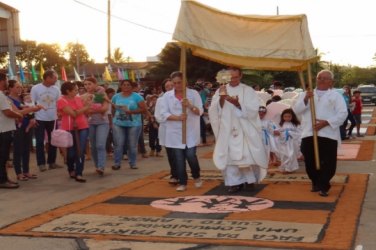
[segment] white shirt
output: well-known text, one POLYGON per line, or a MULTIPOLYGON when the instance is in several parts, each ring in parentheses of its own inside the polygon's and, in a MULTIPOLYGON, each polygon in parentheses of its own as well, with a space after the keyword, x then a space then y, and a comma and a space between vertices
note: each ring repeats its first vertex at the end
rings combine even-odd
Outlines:
POLYGON ((12 108, 11 103, 10 105, 10 100, 6 97, 2 91, 0 91, 0 133, 7 132, 11 131, 16 129, 15 123, 15 119, 7 117, 3 112, 5 110, 11 110, 12 108))
POLYGON ((34 103, 42 105, 44 108, 37 112, 35 112, 35 116, 36 120, 47 121, 52 121, 57 119, 57 112, 56 103, 60 96, 60 91, 56 85, 53 85, 49 87, 47 87, 42 83, 40 83, 32 87, 31 92, 31 97, 34 103))
POLYGON ((172 115, 180 116, 182 113, 182 105, 180 100, 175 97, 175 91, 174 89, 165 93, 161 100, 163 102, 157 119, 160 120, 165 121, 165 132, 164 139, 159 138, 164 142, 166 147, 174 148, 178 148, 185 149, 185 147, 191 148, 197 146, 200 142, 200 116, 203 112, 203 107, 201 98, 199 94, 196 90, 188 89, 186 91, 186 95, 188 100, 200 111, 200 115, 196 115, 189 109, 187 109, 186 138, 186 144, 182 144, 182 121, 171 121, 166 119, 172 115))
MULTIPOLYGON (((340 142, 340 132, 339 128, 347 117, 348 113, 345 101, 341 94, 334 90, 328 90, 319 94, 315 88, 314 93, 314 99, 315 107, 316 119, 321 120, 328 120, 329 125, 319 130, 317 136, 329 138, 340 142)), ((309 101, 307 102, 307 106, 304 102, 305 92, 302 92, 299 96, 296 102, 293 106, 293 110, 297 115, 301 116, 302 138, 308 137, 313 135, 312 128, 312 124, 310 106, 309 101)))

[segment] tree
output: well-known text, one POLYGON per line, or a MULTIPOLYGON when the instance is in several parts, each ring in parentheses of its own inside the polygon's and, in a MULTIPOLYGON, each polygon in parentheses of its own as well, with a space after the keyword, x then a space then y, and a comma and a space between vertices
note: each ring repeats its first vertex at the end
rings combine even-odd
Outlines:
POLYGON ((68 53, 68 62, 69 66, 74 67, 72 66, 76 67, 77 64, 80 65, 91 62, 95 62, 92 60, 90 60, 90 57, 84 45, 82 44, 70 42, 70 43, 67 44, 64 51, 67 53, 68 53))
MULTIPOLYGON (((162 82, 166 78, 174 71, 178 71, 180 66, 180 47, 175 43, 167 43, 165 47, 162 51, 159 56, 160 61, 150 70, 146 77, 157 81, 158 82, 162 82)), ((190 50, 187 50, 186 63, 186 67, 188 82, 195 82, 197 79, 202 78, 207 81, 214 81, 216 74, 220 70, 226 67, 218 63, 207 60, 199 57, 193 56, 190 50)))
POLYGON ((26 40, 25 41, 21 41, 21 51, 16 53, 16 56, 17 60, 21 61, 26 63, 26 65, 31 65, 35 60, 35 58, 38 58, 39 52, 38 54, 38 49, 36 41, 26 40))
POLYGON ((59 44, 53 44, 41 43, 37 45, 35 58, 36 64, 40 64, 42 63, 44 68, 49 68, 54 69, 58 68, 63 64, 65 60, 63 56, 63 52, 59 44))
POLYGON ((125 63, 126 61, 127 60, 123 58, 123 54, 120 49, 121 48, 115 48, 113 56, 113 62, 116 63, 125 63))

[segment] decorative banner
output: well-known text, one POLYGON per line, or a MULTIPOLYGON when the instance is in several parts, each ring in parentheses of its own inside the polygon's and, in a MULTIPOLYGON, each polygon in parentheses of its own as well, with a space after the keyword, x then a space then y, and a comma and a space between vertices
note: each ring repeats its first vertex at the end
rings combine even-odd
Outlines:
POLYGON ((125 80, 129 80, 129 78, 128 71, 126 70, 122 70, 123 74, 125 80))
POLYGON ((130 73, 130 78, 132 82, 135 82, 136 81, 135 77, 135 73, 134 70, 131 70, 130 73))
POLYGON ((108 82, 112 82, 112 79, 110 74, 109 71, 108 67, 105 67, 105 70, 103 76, 103 80, 108 82))
POLYGON ((81 79, 78 73, 75 68, 74 66, 74 69, 75 81, 81 81, 81 79))
POLYGON ((62 66, 61 69, 61 79, 64 81, 68 81, 66 73, 64 66, 62 66))
POLYGON ((122 80, 124 80, 123 74, 122 73, 119 67, 117 70, 117 76, 119 81, 122 80))
POLYGON ((36 82, 38 80, 34 65, 32 65, 32 77, 34 82, 36 82))
POLYGON ((20 79, 21 83, 25 83, 25 77, 22 67, 21 60, 19 63, 19 69, 20 79))
POLYGON ((10 61, 9 59, 8 66, 8 77, 9 79, 13 79, 14 78, 14 74, 10 63, 10 61))
POLYGON ((40 79, 43 80, 43 76, 45 71, 41 62, 40 67, 40 79))

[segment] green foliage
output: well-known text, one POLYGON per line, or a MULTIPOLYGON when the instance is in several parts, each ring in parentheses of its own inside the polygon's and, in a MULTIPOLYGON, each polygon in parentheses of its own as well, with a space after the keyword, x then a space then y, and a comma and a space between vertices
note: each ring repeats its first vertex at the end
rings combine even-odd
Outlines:
POLYGON ((121 52, 120 48, 116 48, 114 51, 113 57, 112 59, 114 60, 111 60, 115 63, 125 63, 126 61, 123 57, 123 52, 121 52))
MULTIPOLYGON (((162 82, 166 78, 173 72, 179 70, 180 64, 180 47, 175 43, 167 43, 165 47, 162 51, 159 56, 160 62, 152 68, 147 76, 148 79, 154 80, 158 82, 162 82)), ((214 81, 216 75, 219 70, 225 68, 225 66, 193 55, 190 50, 187 50, 186 63, 187 78, 188 82, 194 83, 198 79, 202 79, 205 81, 214 81)))
POLYGON ((80 65, 91 62, 90 57, 84 45, 82 44, 70 42, 67 45, 65 48, 65 52, 68 53, 68 63, 70 67, 76 66, 78 62, 79 66, 80 65))

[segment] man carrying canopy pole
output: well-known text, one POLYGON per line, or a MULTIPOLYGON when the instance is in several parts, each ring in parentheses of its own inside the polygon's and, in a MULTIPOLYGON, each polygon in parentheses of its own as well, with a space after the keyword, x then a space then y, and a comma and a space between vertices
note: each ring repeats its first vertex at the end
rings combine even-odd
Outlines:
POLYGON ((305 92, 301 93, 293 107, 294 112, 302 117, 302 137, 301 150, 304 156, 306 171, 312 183, 312 192, 319 192, 319 196, 328 196, 328 192, 331 186, 330 181, 335 174, 337 161, 337 150, 340 139, 340 133, 339 128, 347 116, 347 109, 343 97, 336 91, 331 89, 333 82, 333 73, 328 70, 322 70, 317 74, 316 81, 316 88, 313 90, 308 88, 305 92), (318 154, 320 157, 319 169, 316 168, 316 159, 314 151, 314 131, 317 132, 318 154), (313 98, 314 102, 314 109, 310 109, 310 103, 313 98), (314 124, 312 121, 312 112, 315 112, 315 119, 314 124))

